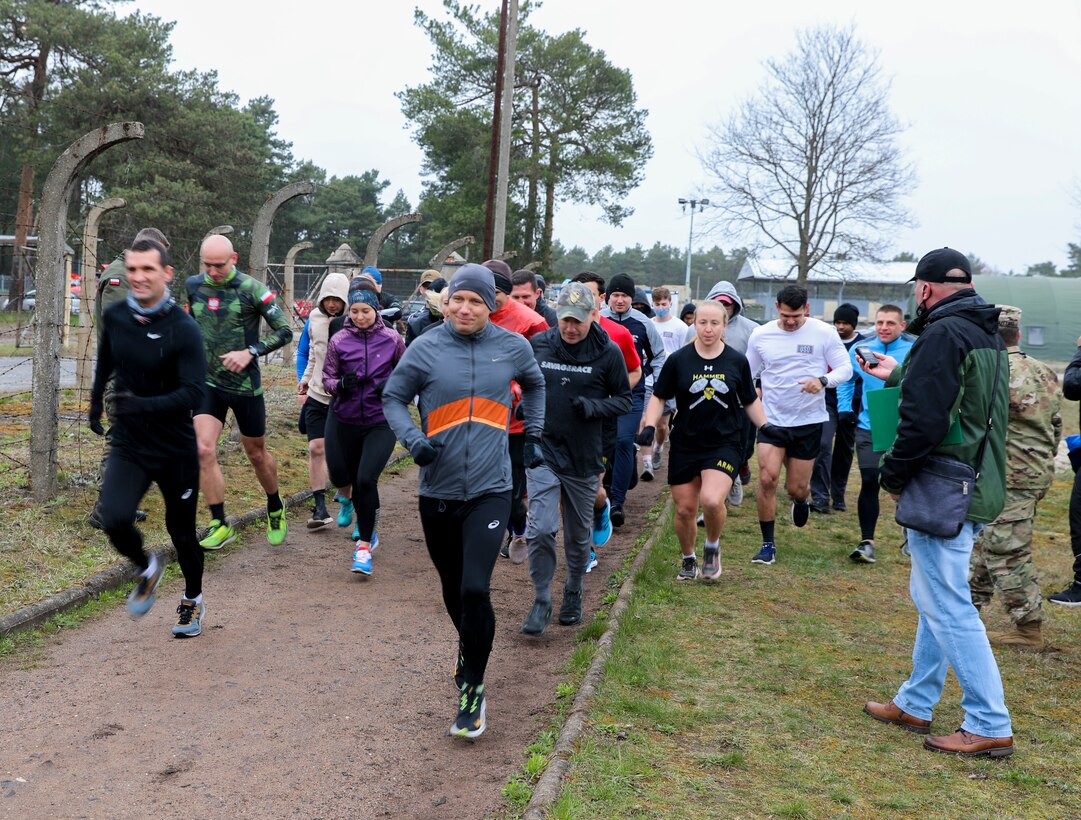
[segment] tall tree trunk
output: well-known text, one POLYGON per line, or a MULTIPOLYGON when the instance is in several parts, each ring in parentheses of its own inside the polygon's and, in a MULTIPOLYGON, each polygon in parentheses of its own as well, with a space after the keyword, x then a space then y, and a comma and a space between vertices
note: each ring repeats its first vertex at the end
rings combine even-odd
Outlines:
POLYGON ((545 206, 543 234, 538 255, 542 263, 542 271, 550 274, 552 267, 552 251, 555 199, 555 191, 557 176, 559 147, 558 136, 553 133, 549 154, 549 163, 545 180, 545 206))
POLYGON ((539 77, 532 82, 532 97, 531 118, 532 130, 531 153, 528 180, 528 191, 527 204, 524 222, 524 238, 522 256, 520 261, 524 264, 536 259, 536 235, 537 231, 540 160, 539 88, 540 80, 539 77))

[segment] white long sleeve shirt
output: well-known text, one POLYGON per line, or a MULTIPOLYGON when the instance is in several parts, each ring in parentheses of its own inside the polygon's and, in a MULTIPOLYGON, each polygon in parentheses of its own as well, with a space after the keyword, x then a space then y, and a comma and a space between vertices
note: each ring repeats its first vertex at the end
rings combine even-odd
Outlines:
POLYGON ((834 387, 852 377, 852 369, 848 354, 834 327, 818 319, 808 318, 800 329, 793 331, 784 331, 776 320, 755 328, 748 342, 747 357, 753 377, 761 379, 762 399, 767 418, 771 423, 783 427, 792 427, 828 421, 824 390, 814 393, 803 392, 801 381, 825 376, 829 387, 834 387))

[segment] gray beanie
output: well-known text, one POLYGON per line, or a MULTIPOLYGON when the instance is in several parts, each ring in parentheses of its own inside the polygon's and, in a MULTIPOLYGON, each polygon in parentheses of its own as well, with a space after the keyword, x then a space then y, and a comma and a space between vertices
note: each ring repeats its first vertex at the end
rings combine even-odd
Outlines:
POLYGON ((496 289, 493 274, 489 269, 481 265, 473 263, 468 263, 461 266, 453 276, 448 287, 448 299, 460 290, 470 291, 479 295, 491 312, 496 309, 495 299, 496 289))

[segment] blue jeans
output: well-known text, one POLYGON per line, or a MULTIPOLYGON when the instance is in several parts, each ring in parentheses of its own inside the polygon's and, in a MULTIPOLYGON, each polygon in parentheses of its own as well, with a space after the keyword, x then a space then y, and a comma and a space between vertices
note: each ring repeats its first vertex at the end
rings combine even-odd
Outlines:
POLYGON ((1010 716, 1005 705, 1001 677, 981 620, 972 602, 968 579, 970 553, 982 525, 968 520, 956 538, 942 539, 911 529, 907 531, 911 560, 910 592, 919 614, 913 654, 913 670, 909 679, 902 684, 893 700, 900 709, 918 718, 929 720, 942 692, 948 668, 953 669, 962 690, 962 706, 966 714, 961 729, 987 737, 1012 737, 1010 716))
POLYGON ((632 394, 632 410, 617 418, 617 435, 615 457, 612 473, 610 495, 611 503, 620 505, 624 504, 632 475, 636 467, 635 439, 644 409, 644 393, 636 392, 632 394))

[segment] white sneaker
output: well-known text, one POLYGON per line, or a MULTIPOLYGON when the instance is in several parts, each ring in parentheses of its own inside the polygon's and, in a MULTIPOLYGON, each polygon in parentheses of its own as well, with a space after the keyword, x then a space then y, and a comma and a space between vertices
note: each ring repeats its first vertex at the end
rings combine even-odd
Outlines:
POLYGON ((664 445, 653 444, 652 453, 652 464, 655 471, 661 468, 663 461, 664 445))
POLYGON ((744 488, 737 476, 728 495, 727 500, 728 505, 735 507, 741 506, 744 496, 744 488))
POLYGON ((528 546, 525 534, 521 535, 512 535, 509 545, 508 552, 508 556, 513 564, 520 564, 524 562, 528 556, 528 546))
POLYGON ((654 477, 653 464, 651 455, 647 454, 642 457, 642 471, 640 475, 640 478, 645 481, 652 481, 654 477))

